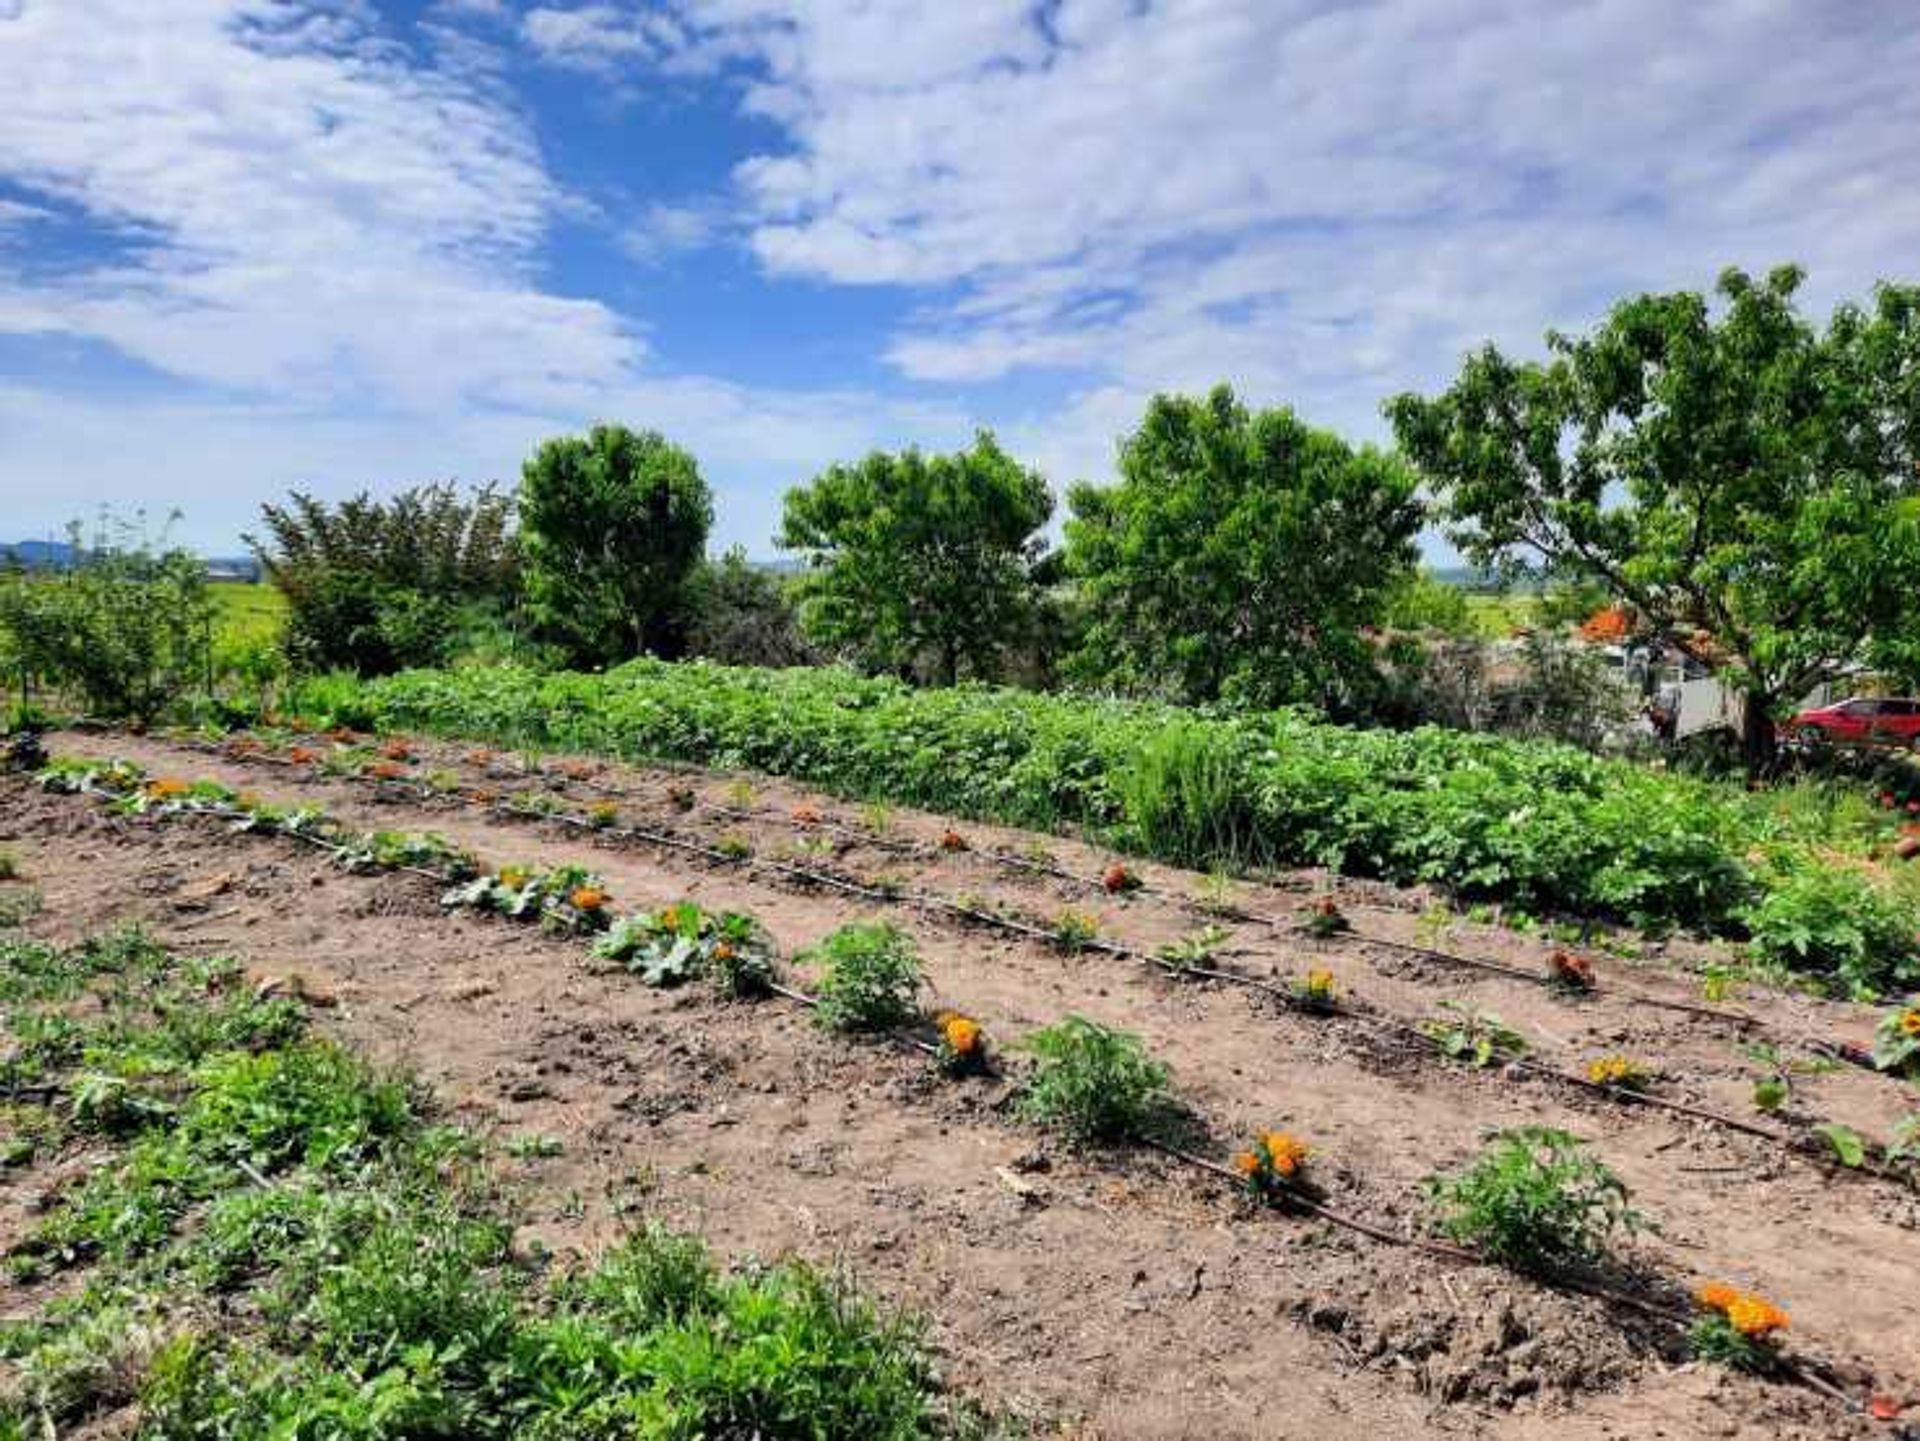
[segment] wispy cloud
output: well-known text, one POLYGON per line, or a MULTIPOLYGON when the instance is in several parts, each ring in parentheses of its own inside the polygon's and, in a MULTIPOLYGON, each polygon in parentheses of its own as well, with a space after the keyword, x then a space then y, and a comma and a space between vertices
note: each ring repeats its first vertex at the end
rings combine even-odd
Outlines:
MULTIPOLYGON (((1085 411, 1107 425, 1115 396, 1227 379, 1340 423, 1372 429, 1383 392, 1436 379, 1481 337, 1535 346, 1544 327, 1586 321, 1611 297, 1634 289, 1708 285, 1721 264, 1810 263, 1818 300, 1861 291, 1878 275, 1910 270, 1920 249, 1919 16, 1901 6, 1813 6, 1786 0, 1612 0, 1548 9, 1520 0, 1384 0, 1329 6, 1316 0, 1072 0, 941 7, 873 0, 690 0, 682 14, 696 36, 731 35, 755 55, 742 80, 743 105, 782 124, 788 144, 746 160, 736 175, 753 217, 752 244, 768 272, 852 284, 892 284, 942 296, 893 338, 887 354, 908 377, 966 384, 1047 368, 1080 378, 1085 411)), ((1080 453, 1104 466, 1111 436, 1088 434, 1080 453)))

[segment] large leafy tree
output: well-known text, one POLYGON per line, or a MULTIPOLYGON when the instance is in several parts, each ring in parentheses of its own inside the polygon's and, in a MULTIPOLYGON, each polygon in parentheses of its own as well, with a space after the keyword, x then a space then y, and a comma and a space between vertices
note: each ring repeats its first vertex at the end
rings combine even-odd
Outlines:
POLYGON ((1044 547, 1039 533, 1051 514, 1053 500, 1042 476, 1011 458, 983 431, 968 450, 949 455, 876 452, 857 464, 834 467, 786 495, 780 545, 804 554, 809 570, 801 585, 803 626, 817 642, 850 654, 869 667, 953 683, 962 676, 1000 677, 1010 651, 1025 637, 1033 617, 1044 547))
POLYGON ((1915 469, 1920 430, 1920 289, 1881 285, 1870 307, 1840 305, 1823 332, 1800 317, 1794 300, 1803 272, 1784 266, 1759 281, 1734 268, 1719 277, 1719 307, 1697 292, 1643 296, 1623 302, 1587 337, 1549 336, 1546 362, 1514 362, 1489 345, 1468 358, 1454 386, 1435 398, 1401 395, 1386 406, 1400 443, 1444 502, 1458 545, 1477 562, 1593 576, 1673 645, 1723 674, 1745 693, 1743 740, 1749 769, 1763 772, 1774 760, 1777 717, 1807 691, 1912 629, 1920 570, 1920 512, 1915 469))
POLYGON ((1119 485, 1073 489, 1065 563, 1079 583, 1087 628, 1071 670, 1081 681, 1200 703, 1223 697, 1255 704, 1310 701, 1340 712, 1360 703, 1375 679, 1372 652, 1360 630, 1382 614, 1386 592, 1409 573, 1422 514, 1412 473, 1396 457, 1306 425, 1287 408, 1251 412, 1223 385, 1205 397, 1155 396, 1139 428, 1121 443, 1119 485))
POLYGON ((526 462, 518 495, 527 605, 536 628, 578 664, 610 664, 644 653, 674 657, 684 648, 686 585, 703 555, 713 516, 712 496, 692 455, 653 431, 636 432, 619 425, 597 425, 586 435, 549 440, 526 462))

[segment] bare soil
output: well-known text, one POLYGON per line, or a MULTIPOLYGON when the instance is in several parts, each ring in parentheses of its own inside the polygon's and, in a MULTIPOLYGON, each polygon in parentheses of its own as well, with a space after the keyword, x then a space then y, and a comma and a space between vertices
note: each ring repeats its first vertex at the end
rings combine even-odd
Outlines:
MULTIPOLYGON (((372 1054, 417 1070, 467 1124, 562 1142, 560 1155, 510 1163, 524 1194, 527 1241, 590 1255, 646 1214, 698 1231, 728 1257, 797 1255, 846 1268, 870 1292, 924 1315, 951 1384, 1066 1435, 1103 1438, 1376 1436, 1833 1437, 1889 1432, 1808 1391, 1690 1364, 1667 1332, 1623 1308, 1251 1207, 1225 1184, 1149 1150, 1080 1154, 1017 1122, 1005 1080, 943 1081, 909 1051, 829 1037, 798 1006, 725 1004, 702 988, 662 993, 592 961, 583 942, 443 909, 424 878, 344 875, 317 851, 192 818, 130 818, 0 781, 0 832, 43 899, 35 930, 65 940, 137 919, 176 949, 234 955, 313 998, 321 1025, 372 1054)), ((126 757, 161 775, 218 780, 276 802, 312 801, 357 828, 436 831, 490 863, 591 863, 624 911, 682 899, 753 913, 790 956, 844 923, 886 910, 921 946, 935 1005, 965 1009, 1001 1044, 1073 1011, 1138 1033, 1170 1067, 1210 1154, 1223 1155, 1256 1128, 1285 1128, 1310 1140, 1330 1204, 1398 1235, 1425 1226, 1424 1178, 1469 1158, 1493 1129, 1540 1122, 1579 1134, 1626 1180, 1651 1227, 1625 1248, 1638 1276, 1682 1287, 1716 1278, 1761 1292, 1791 1313, 1794 1343, 1834 1366, 1848 1391, 1913 1399, 1920 1382, 1920 1196, 1708 1122, 1624 1104, 1540 1077, 1451 1066, 1344 1019, 1298 1015, 1251 991, 1181 980, 1109 955, 1082 954, 667 849, 483 808, 465 792, 541 791, 574 813, 617 793, 621 826, 643 826, 898 888, 974 899, 1044 919, 1070 907, 1096 915, 1102 935, 1148 950, 1195 931, 1206 878, 1129 861, 1148 887, 1125 898, 995 858, 1033 856, 1089 879, 1114 858, 1084 843, 896 810, 883 818, 780 782, 578 762, 530 776, 521 762, 422 741, 387 785, 123 735, 63 735, 55 752, 126 757)), ((1655 1064, 1662 1096, 1745 1117, 1756 1065, 1744 1042, 1865 1041, 1876 1017, 1867 1009, 1750 989, 1731 1005, 1758 1027, 1648 1006, 1627 991, 1698 1002, 1698 986, 1670 956, 1632 965, 1600 956, 1596 992, 1577 997, 1348 937, 1312 941, 1293 927, 1304 897, 1336 883, 1306 874, 1234 886, 1235 904, 1278 923, 1225 922, 1224 963, 1282 979, 1324 965, 1347 995, 1416 1023, 1449 997, 1498 1014, 1560 1071, 1618 1052, 1655 1064)), ((1542 974, 1549 946, 1493 927, 1459 925, 1438 940, 1417 923, 1428 896, 1345 883, 1339 901, 1361 936, 1417 942, 1542 974)), ((1786 1123, 1837 1120, 1881 1137, 1910 1106, 1902 1086, 1854 1067, 1799 1078, 1786 1123)), ((39 1175, 0 1189, 0 1246, 16 1239, 39 1175)))

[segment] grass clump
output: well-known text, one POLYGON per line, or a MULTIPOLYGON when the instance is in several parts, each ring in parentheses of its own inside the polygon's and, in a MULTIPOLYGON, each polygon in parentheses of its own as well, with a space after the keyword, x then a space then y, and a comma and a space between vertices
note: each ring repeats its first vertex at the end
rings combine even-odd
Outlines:
POLYGON ((1641 1220, 1628 1204, 1628 1189, 1607 1166, 1586 1153, 1580 1142, 1564 1131, 1529 1125, 1499 1133, 1477 1159, 1459 1173, 1432 1178, 1428 1189, 1439 1207, 1441 1229, 1454 1240, 1474 1246, 1490 1258, 1530 1274, 1553 1274, 1589 1268, 1604 1259, 1615 1232, 1637 1230, 1641 1220))
POLYGON ((1023 1046, 1037 1058, 1037 1064, 1020 1103, 1020 1112, 1030 1120, 1058 1129, 1080 1142, 1121 1142, 1147 1136, 1164 1117, 1171 1100, 1167 1070, 1148 1055, 1140 1038, 1077 1016, 1068 1016, 1062 1022, 1027 1036, 1023 1046))
POLYGON ((831 934, 802 957, 823 967, 815 987, 820 1021, 830 1028, 845 1032, 883 1033, 911 1023, 918 1015, 918 996, 924 981, 921 964, 912 940, 892 924, 885 921, 847 924, 831 934))

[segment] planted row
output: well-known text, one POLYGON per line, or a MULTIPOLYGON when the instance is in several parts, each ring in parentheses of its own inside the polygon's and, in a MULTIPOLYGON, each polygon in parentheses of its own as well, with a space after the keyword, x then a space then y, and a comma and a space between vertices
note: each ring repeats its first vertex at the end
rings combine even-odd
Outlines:
POLYGON ((1393 732, 1344 728, 1289 711, 1224 716, 1160 705, 969 687, 928 691, 836 670, 765 670, 637 661, 602 674, 550 674, 508 667, 412 672, 368 682, 337 676, 305 682, 292 701, 309 719, 388 730, 420 730, 499 743, 759 769, 851 795, 1039 827, 1078 826, 1114 844, 1191 866, 1316 865, 1407 883, 1429 882, 1535 909, 1690 926, 1752 938, 1763 958, 1848 987, 1895 988, 1920 965, 1913 914, 1858 870, 1828 865, 1819 848, 1844 840, 1827 821, 1734 790, 1556 746, 1433 729, 1393 732))

